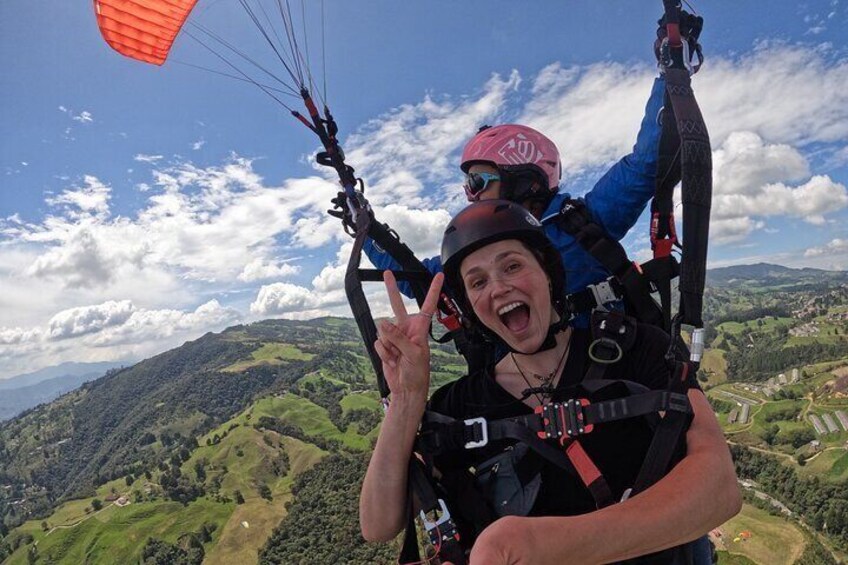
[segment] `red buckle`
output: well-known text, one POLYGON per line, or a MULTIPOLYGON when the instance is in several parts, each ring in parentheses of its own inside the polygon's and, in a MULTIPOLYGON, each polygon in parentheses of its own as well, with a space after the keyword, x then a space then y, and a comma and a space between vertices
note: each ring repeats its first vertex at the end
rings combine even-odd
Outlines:
POLYGON ((443 292, 440 296, 440 301, 449 314, 444 314, 441 309, 437 309, 437 320, 449 331, 455 331, 461 329, 460 314, 458 309, 452 300, 443 292))
POLYGON ((676 239, 662 239, 654 242, 654 258, 661 258, 670 256, 674 245, 676 243, 676 239))
POLYGON ((593 424, 587 424, 585 415, 584 408, 590 405, 590 400, 583 398, 578 399, 570 399, 564 403, 543 404, 535 408, 534 412, 542 418, 543 429, 537 432, 538 437, 542 439, 557 439, 562 445, 571 438, 590 433, 593 429, 593 424))

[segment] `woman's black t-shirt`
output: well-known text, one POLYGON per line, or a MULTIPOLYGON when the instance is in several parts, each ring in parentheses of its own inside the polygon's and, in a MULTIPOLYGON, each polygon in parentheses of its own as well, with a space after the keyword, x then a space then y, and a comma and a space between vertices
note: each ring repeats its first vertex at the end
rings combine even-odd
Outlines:
MULTIPOLYGON (((634 418, 600 425, 578 440, 602 473, 617 500, 633 485, 653 435, 652 425, 646 418, 634 418)), ((496 382, 490 369, 466 376, 437 390, 432 396, 428 409, 460 420, 481 416, 491 420, 513 417, 532 413, 532 409, 511 395, 496 382)), ((480 524, 479 506, 468 504, 469 497, 482 497, 476 482, 479 465, 509 448, 515 441, 497 441, 480 448, 455 451, 435 457, 434 464, 443 475, 441 482, 449 503, 455 502, 451 510, 466 541, 472 541, 487 524, 480 524)), ((538 474, 542 477, 538 492, 528 516, 563 516, 583 514, 597 509, 592 496, 577 478, 530 451, 521 463, 525 478, 538 474)), ((607 366, 604 379, 632 381, 650 389, 667 389, 670 370, 664 358, 669 346, 669 336, 656 327, 639 324, 635 343, 618 362, 607 366)), ((575 329, 572 338, 571 351, 553 396, 552 401, 563 401, 576 395, 575 388, 583 378, 590 363, 587 353, 591 337, 588 331, 575 329)), ((592 399, 597 401, 626 395, 626 387, 604 389, 604 397, 592 399)), ((694 377, 688 384, 690 388, 698 388, 694 377)), ((686 446, 679 446, 681 456, 686 446)))

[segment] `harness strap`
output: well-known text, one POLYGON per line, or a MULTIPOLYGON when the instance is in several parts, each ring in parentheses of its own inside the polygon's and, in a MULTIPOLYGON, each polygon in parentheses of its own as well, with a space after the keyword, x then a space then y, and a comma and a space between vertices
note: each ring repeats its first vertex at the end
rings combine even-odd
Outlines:
POLYGON ((674 410, 666 411, 655 432, 632 490, 632 494, 638 494, 657 482, 666 474, 679 441, 691 422, 693 415, 685 390, 690 373, 695 370, 692 362, 682 361, 674 361, 673 369, 668 394, 677 397, 689 407, 688 411, 674 410))
POLYGON ((699 328, 703 327, 702 315, 703 295, 705 283, 712 187, 712 171, 711 150, 708 132, 692 90, 689 73, 683 69, 670 68, 666 70, 667 94, 673 108, 681 146, 680 171, 682 187, 683 221, 683 239, 686 250, 683 256, 680 275, 681 311, 683 315, 683 323, 699 328))
POLYGON ((596 309, 606 309, 610 303, 625 299, 625 289, 621 282, 613 276, 604 281, 591 285, 580 291, 567 295, 566 299, 569 306, 569 311, 573 314, 589 313, 596 309))
MULTIPOLYGON (((345 276, 345 290, 353 315, 364 341, 368 355, 377 378, 377 382, 381 397, 386 398, 390 392, 386 383, 382 370, 382 363, 374 348, 374 343, 377 338, 376 326, 362 286, 363 282, 382 282, 382 271, 374 269, 364 269, 360 268, 363 247, 367 239, 371 239, 392 257, 401 267, 401 271, 394 271, 397 279, 408 282, 414 297, 419 306, 423 303, 433 276, 411 251, 388 226, 374 220, 370 213, 363 211, 356 216, 354 241, 345 276)), ((439 321, 443 320, 448 331, 445 335, 454 340, 458 352, 465 358, 470 370, 476 370, 485 362, 486 346, 472 345, 463 327, 452 323, 455 312, 450 312, 445 302, 450 299, 444 294, 439 303, 439 321)))
POLYGON ((616 502, 603 476, 588 454, 577 440, 570 442, 566 448, 566 454, 574 465, 578 472, 583 483, 591 493, 599 509, 608 506, 616 502))
MULTIPOLYGON (((433 412, 426 412, 423 425, 416 441, 415 450, 429 456, 452 451, 482 447, 491 441, 516 440, 523 442, 540 456, 581 480, 589 489, 599 509, 614 501, 611 490, 603 477, 582 447, 573 447, 577 442, 573 439, 590 432, 595 425, 653 414, 664 411, 667 419, 670 414, 680 414, 683 425, 691 414, 691 407, 685 394, 668 391, 651 391, 622 398, 593 403, 583 400, 544 405, 534 414, 489 421, 481 417, 461 421, 433 412), (565 447, 565 451, 556 448, 541 438, 557 440, 565 447)), ((658 441, 656 433, 649 451, 657 451, 657 455, 645 458, 657 460, 655 464, 664 471, 673 451, 665 439, 658 441)), ((646 480, 654 475, 652 470, 646 476, 646 480)), ((678 430, 672 445, 676 445, 678 430)), ((644 464, 640 476, 645 469, 644 464)))
POLYGON ((662 319, 662 313, 650 295, 650 286, 639 265, 629 260, 623 246, 617 241, 609 237, 602 227, 593 220, 583 200, 568 199, 564 202, 559 214, 552 218, 561 229, 573 237, 589 254, 603 265, 618 281, 624 289, 625 302, 631 312, 644 322, 659 325, 662 319))
POLYGON ((418 538, 416 534, 414 507, 416 503, 421 508, 420 515, 434 547, 438 548, 438 554, 440 558, 458 565, 465 565, 466 562, 456 525, 444 501, 437 495, 423 463, 414 455, 410 460, 408 471, 408 500, 407 512, 408 516, 399 563, 408 564, 421 562, 418 547, 418 538))

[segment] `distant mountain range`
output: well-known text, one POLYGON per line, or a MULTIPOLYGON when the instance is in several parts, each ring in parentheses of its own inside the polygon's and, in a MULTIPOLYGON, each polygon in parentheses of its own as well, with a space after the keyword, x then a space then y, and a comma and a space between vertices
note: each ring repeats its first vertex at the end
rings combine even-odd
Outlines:
POLYGON ((848 272, 842 271, 832 271, 810 268, 795 269, 773 264, 762 263, 751 265, 740 265, 711 269, 707 270, 707 286, 742 286, 756 284, 767 286, 784 285, 804 285, 828 283, 848 283, 848 272))
POLYGON ((66 393, 75 389, 84 383, 102 377, 107 371, 121 366, 126 363, 108 362, 99 363, 65 363, 34 372, 16 376, 8 379, 0 380, 0 421, 10 418, 28 409, 43 403, 51 401, 66 393))
POLYGON ((68 362, 8 378, 0 379, 0 390, 7 390, 25 387, 56 378, 82 375, 95 373, 101 375, 110 369, 133 364, 127 360, 120 362, 98 362, 92 363, 68 362))

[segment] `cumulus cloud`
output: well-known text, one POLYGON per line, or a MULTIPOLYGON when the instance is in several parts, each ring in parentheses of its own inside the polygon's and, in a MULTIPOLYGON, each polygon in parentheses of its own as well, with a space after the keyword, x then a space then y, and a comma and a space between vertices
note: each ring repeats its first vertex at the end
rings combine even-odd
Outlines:
POLYGON ((45 328, 0 328, 0 357, 5 361, 0 368, 0 377, 9 376, 27 369, 68 361, 97 361, 147 357, 178 345, 188 339, 194 339, 209 331, 216 331, 243 320, 238 311, 221 305, 218 301, 213 299, 189 311, 173 309, 148 309, 136 307, 129 299, 67 309, 54 315, 45 328))
POLYGON ((261 288, 255 300, 250 307, 252 313, 260 315, 278 315, 291 313, 304 310, 313 310, 321 304, 315 293, 304 287, 288 283, 275 283, 270 285, 266 285, 261 288))
POLYGON ((86 174, 83 178, 83 186, 65 190, 59 195, 55 197, 48 197, 45 201, 50 206, 64 208, 69 219, 82 220, 92 216, 103 219, 109 212, 109 201, 111 197, 111 189, 93 176, 86 174))
POLYGON ((250 282, 275 278, 285 278, 300 272, 300 267, 298 266, 272 261, 267 261, 261 258, 256 258, 244 267, 243 271, 238 275, 238 279, 245 282, 250 282))
POLYGON ((242 317, 236 310, 222 306, 218 301, 213 299, 197 307, 194 311, 188 312, 170 309, 156 310, 136 309, 121 323, 105 328, 90 339, 90 344, 97 347, 113 346, 131 343, 155 342, 178 336, 197 335, 211 331, 219 330, 228 325, 238 322, 242 317))
POLYGON ((833 239, 823 246, 808 248, 804 253, 804 257, 819 257, 829 255, 842 255, 848 253, 848 239, 835 238, 833 239))
POLYGON ((771 143, 788 143, 800 148, 818 142, 823 143, 844 142, 848 134, 848 60, 840 58, 825 45, 817 47, 763 41, 754 50, 732 58, 714 57, 699 75, 694 76, 693 84, 715 144, 721 143, 732 133, 738 131, 752 131, 771 143))
POLYGON ((444 231, 451 218, 451 214, 443 208, 437 208, 432 210, 411 208, 407 206, 398 204, 391 204, 379 210, 379 216, 381 220, 394 227, 403 241, 421 258, 432 257, 440 253, 441 242, 444 231))
POLYGON ((825 214, 836 212, 848 206, 848 192, 845 186, 824 175, 810 176, 810 168, 807 158, 795 148, 785 144, 769 144, 754 132, 733 132, 714 153, 714 189, 711 234, 717 244, 733 242, 746 237, 756 230, 764 228, 766 224, 760 218, 779 216, 797 217, 817 226, 825 222, 825 214), (787 183, 805 180, 803 183, 793 185, 787 183))
POLYGON ((533 80, 532 96, 517 121, 535 127, 550 137, 557 145, 561 154, 564 176, 576 175, 612 162, 629 152, 633 144, 656 71, 646 66, 627 66, 616 63, 603 63, 584 68, 564 67, 558 62, 543 69, 533 80))
POLYGON ((135 309, 130 300, 124 300, 119 302, 110 301, 97 305, 74 308, 57 313, 49 322, 47 335, 50 339, 57 340, 101 331, 108 327, 123 324, 129 319, 135 309))
POLYGON ((0 346, 19 345, 38 341, 42 339, 42 332, 37 328, 32 328, 26 329, 18 327, 13 328, 0 328, 0 346))
POLYGON ((56 246, 38 257, 26 271, 26 274, 35 277, 44 277, 61 279, 67 288, 89 288, 106 284, 113 280, 114 261, 91 231, 84 229, 80 229, 71 234, 63 241, 62 245, 56 246))

